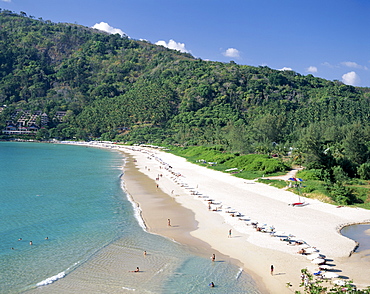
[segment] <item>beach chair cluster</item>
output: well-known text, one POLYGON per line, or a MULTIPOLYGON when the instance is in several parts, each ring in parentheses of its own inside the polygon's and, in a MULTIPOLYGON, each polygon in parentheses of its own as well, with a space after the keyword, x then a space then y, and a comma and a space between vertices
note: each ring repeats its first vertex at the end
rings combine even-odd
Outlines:
MULTIPOLYGON (((171 165, 165 162, 154 154, 142 149, 141 152, 148 152, 148 159, 155 159, 160 164, 160 168, 170 173, 170 179, 189 194, 204 202, 207 206, 209 211, 223 213, 226 219, 229 217, 242 222, 248 227, 253 228, 258 233, 262 233, 267 234, 274 238, 280 242, 284 242, 287 246, 292 246, 298 249, 297 253, 303 256, 305 256, 314 268, 306 267, 316 278, 330 280, 333 284, 346 287, 345 286, 349 285, 345 277, 341 277, 338 273, 342 270, 334 269, 335 264, 327 263, 334 260, 329 259, 315 247, 308 244, 305 241, 298 238, 292 234, 281 231, 277 231, 273 225, 260 222, 248 216, 246 216, 237 210, 219 201, 201 193, 198 189, 198 186, 193 187, 186 182, 183 174, 175 171, 171 165)), ((302 276, 302 281, 305 285, 311 282, 306 278, 308 277, 302 276)), ((353 289, 354 285, 350 285, 353 289)))

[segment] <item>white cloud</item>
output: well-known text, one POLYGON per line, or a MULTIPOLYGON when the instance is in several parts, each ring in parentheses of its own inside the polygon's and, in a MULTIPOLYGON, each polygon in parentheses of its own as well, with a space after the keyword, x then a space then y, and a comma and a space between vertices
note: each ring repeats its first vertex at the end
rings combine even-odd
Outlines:
POLYGON ((357 72, 352 71, 347 73, 342 76, 342 81, 344 84, 351 85, 355 86, 360 84, 360 77, 355 73, 357 72))
POLYGON ((309 66, 306 70, 306 72, 313 73, 317 73, 318 71, 317 67, 313 66, 309 66))
POLYGON ((341 64, 348 67, 353 68, 368 70, 369 69, 365 66, 360 65, 355 62, 352 62, 348 61, 346 62, 341 62, 341 64))
POLYGON ((224 52, 222 54, 227 57, 238 58, 240 57, 240 53, 239 50, 238 50, 234 48, 229 48, 224 52))
POLYGON ((288 67, 284 67, 278 70, 282 71, 293 71, 293 69, 288 67))
POLYGON ((10 0, 2 0, 0 1, 10 3, 12 1, 10 0))
POLYGON ((337 67, 333 65, 328 62, 325 62, 321 64, 323 65, 330 68, 334 68, 337 67))
POLYGON ((160 45, 165 47, 171 49, 177 50, 184 53, 189 53, 189 51, 185 48, 185 44, 183 43, 179 43, 171 39, 168 43, 162 40, 158 41, 154 44, 159 45, 160 45))
POLYGON ((111 34, 120 34, 122 36, 127 36, 121 29, 115 28, 111 26, 108 23, 102 22, 98 23, 96 23, 92 28, 107 32, 111 34))

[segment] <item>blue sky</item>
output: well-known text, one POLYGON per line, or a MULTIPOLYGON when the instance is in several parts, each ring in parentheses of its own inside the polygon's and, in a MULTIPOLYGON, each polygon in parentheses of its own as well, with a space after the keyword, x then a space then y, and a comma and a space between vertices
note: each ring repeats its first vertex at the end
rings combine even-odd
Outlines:
POLYGON ((127 34, 131 39, 144 39, 154 44, 159 44, 191 53, 194 57, 214 61, 228 62, 232 60, 239 64, 257 66, 267 66, 274 69, 291 69, 303 75, 309 74, 331 80, 338 80, 350 85, 370 87, 370 0, 223 0, 103 0, 0 0, 0 7, 19 13, 21 11, 38 18, 55 22, 68 22, 127 34))

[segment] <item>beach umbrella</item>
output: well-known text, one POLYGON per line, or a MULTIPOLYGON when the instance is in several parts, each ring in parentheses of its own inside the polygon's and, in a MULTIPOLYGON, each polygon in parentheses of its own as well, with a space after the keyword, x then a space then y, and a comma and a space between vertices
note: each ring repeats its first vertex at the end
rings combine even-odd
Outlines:
POLYGON ((312 260, 316 259, 317 258, 324 258, 327 256, 317 253, 312 253, 314 254, 307 255, 307 259, 312 260))
POLYGON ((307 259, 312 260, 313 260, 317 258, 321 258, 325 257, 323 256, 318 253, 312 253, 314 254, 307 255, 307 259))
POLYGON ((320 264, 325 262, 325 259, 319 258, 317 258, 313 260, 312 259, 311 263, 318 264, 320 264))
POLYGON ((318 252, 320 251, 318 250, 317 249, 313 247, 310 247, 306 249, 306 253, 310 253, 308 254, 318 252))
POLYGON ((275 234, 275 236, 281 236, 279 237, 287 236, 287 234, 285 232, 281 231, 276 231, 275 234))
POLYGON ((326 272, 322 274, 323 278, 338 278, 339 276, 339 275, 333 272, 326 272))
POLYGON ((321 265, 320 264, 319 269, 326 270, 328 270, 332 268, 328 265, 321 265))

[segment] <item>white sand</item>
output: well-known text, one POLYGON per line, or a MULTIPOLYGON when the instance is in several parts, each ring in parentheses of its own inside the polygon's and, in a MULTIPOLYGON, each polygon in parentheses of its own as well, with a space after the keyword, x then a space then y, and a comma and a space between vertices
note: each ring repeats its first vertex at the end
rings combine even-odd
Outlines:
POLYGON ((273 226, 279 231, 293 235, 293 240, 302 240, 311 246, 315 247, 330 260, 329 264, 335 265, 335 269, 341 270, 340 275, 352 279, 358 287, 364 287, 370 284, 370 274, 369 259, 363 260, 358 259, 353 262, 348 258, 355 246, 355 242, 339 234, 338 228, 346 224, 370 222, 370 211, 362 209, 344 207, 340 208, 314 200, 302 198, 309 205, 302 207, 294 207, 287 205, 298 201, 298 196, 293 193, 248 180, 244 180, 227 174, 215 171, 189 163, 183 158, 151 148, 117 146, 108 144, 89 143, 93 146, 120 149, 134 156, 137 166, 141 172, 155 180, 161 173, 158 182, 159 188, 169 195, 174 197, 180 204, 194 212, 198 227, 195 231, 191 232, 193 236, 208 243, 216 250, 241 262, 244 268, 256 279, 261 279, 269 293, 289 293, 299 290, 298 286, 300 282, 300 269, 307 268, 313 270, 317 267, 310 262, 305 256, 296 254, 300 247, 289 245, 278 237, 273 237, 266 233, 257 232, 245 219, 250 219, 258 221, 259 225, 266 224, 273 226), (213 199, 215 204, 211 204, 211 208, 222 207, 219 211, 209 211, 207 199, 213 199), (233 211, 241 213, 242 217, 233 217, 225 211, 233 211), (272 263, 275 268, 274 275, 270 276, 270 267, 272 263), (232 236, 228 238, 228 230, 232 228, 232 236), (292 284, 291 288, 285 287, 288 282, 292 284), (176 177, 173 173, 182 175, 176 177), (199 194, 193 196, 194 191, 199 194))

